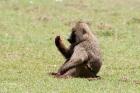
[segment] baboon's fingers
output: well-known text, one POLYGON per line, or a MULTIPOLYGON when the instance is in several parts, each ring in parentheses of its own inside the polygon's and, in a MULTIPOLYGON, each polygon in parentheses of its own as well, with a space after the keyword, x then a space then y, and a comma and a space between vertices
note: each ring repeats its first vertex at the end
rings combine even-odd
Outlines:
POLYGON ((60 36, 56 36, 55 40, 60 40, 61 39, 60 36))
POLYGON ((47 74, 54 76, 54 77, 58 77, 62 76, 58 73, 53 72, 49 73, 47 74))
POLYGON ((47 74, 51 75, 57 75, 57 73, 53 72, 51 72, 47 74))
POLYGON ((61 41, 61 40, 60 36, 56 36, 55 41, 56 46, 59 46, 61 41))

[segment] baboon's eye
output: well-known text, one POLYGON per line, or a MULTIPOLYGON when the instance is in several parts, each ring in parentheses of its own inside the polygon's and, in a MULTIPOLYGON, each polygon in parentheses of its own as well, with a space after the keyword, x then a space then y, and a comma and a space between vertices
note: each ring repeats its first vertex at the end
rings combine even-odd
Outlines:
POLYGON ((86 32, 86 30, 84 29, 82 29, 83 34, 87 33, 86 32))

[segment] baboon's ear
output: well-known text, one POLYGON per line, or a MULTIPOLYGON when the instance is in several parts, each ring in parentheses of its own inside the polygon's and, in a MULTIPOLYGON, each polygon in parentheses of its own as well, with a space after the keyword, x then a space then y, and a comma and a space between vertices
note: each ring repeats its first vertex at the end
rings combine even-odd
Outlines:
POLYGON ((92 23, 88 21, 88 22, 85 23, 90 26, 92 25, 92 23))

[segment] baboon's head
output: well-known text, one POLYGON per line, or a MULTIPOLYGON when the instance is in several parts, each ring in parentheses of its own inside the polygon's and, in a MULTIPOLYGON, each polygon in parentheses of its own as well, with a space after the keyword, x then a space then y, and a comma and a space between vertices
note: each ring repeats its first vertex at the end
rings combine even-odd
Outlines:
POLYGON ((93 35, 92 34, 87 23, 81 22, 77 22, 76 24, 72 29, 72 31, 70 37, 69 36, 68 40, 71 44, 76 43, 78 43, 82 41, 86 40, 92 36, 89 35, 93 35))

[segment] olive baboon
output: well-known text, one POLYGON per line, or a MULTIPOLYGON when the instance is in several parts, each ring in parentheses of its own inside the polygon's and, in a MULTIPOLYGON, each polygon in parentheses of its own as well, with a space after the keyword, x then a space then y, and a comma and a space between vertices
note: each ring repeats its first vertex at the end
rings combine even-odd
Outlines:
POLYGON ((61 39, 60 36, 58 36, 55 38, 55 42, 56 46, 58 49, 62 54, 64 56, 66 60, 64 64, 60 67, 57 73, 51 73, 54 75, 58 77, 70 77, 68 76, 75 77, 81 77, 88 78, 97 77, 97 73, 98 73, 100 69, 102 64, 101 60, 101 56, 99 46, 97 39, 93 33, 91 31, 88 25, 89 24, 87 24, 83 22, 77 22, 75 26, 72 29, 71 35, 70 36, 68 40, 70 44, 71 44, 69 48, 66 48, 61 39))

